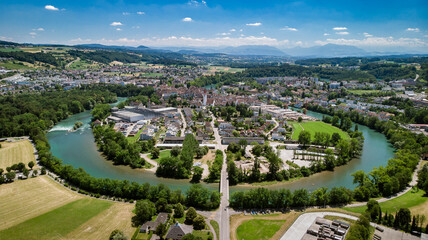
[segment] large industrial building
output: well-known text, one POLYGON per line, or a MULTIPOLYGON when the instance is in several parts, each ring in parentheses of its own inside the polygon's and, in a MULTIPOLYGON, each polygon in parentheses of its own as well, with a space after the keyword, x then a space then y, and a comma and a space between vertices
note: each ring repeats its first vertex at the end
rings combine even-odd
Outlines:
POLYGON ((108 119, 116 122, 120 121, 133 122, 137 122, 141 120, 148 120, 168 115, 169 114, 173 114, 177 112, 177 108, 171 107, 167 107, 154 109, 145 107, 140 105, 141 106, 134 107, 130 107, 128 106, 123 109, 120 110, 116 108, 113 109, 112 116, 108 117, 110 118, 108 119))

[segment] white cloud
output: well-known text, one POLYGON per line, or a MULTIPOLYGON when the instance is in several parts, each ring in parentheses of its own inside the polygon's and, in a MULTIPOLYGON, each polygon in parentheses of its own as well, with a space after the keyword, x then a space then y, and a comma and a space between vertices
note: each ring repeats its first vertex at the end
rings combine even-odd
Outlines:
POLYGON ((189 17, 186 17, 181 20, 184 22, 192 22, 193 20, 193 19, 189 17))
POLYGON ((328 33, 325 33, 322 35, 327 36, 332 35, 328 33))
POLYGON ((316 44, 320 45, 324 45, 329 43, 341 45, 348 45, 364 47, 419 47, 428 46, 428 43, 420 39, 416 38, 400 38, 396 39, 392 37, 368 37, 363 39, 328 39, 324 41, 315 41, 316 44))
POLYGON ((58 11, 59 9, 51 5, 46 5, 45 8, 47 10, 58 11))
POLYGON ((285 27, 280 29, 280 30, 291 31, 298 31, 298 29, 286 26, 285 27))
POLYGON ((233 32, 237 31, 235 30, 237 29, 231 29, 228 31, 233 32))
POLYGON ((44 31, 45 29, 41 27, 36 29, 31 29, 34 31, 44 31))
POLYGON ((232 34, 228 32, 229 33, 224 32, 222 33, 218 33, 217 35, 225 36, 230 35, 232 34))
POLYGON ((206 1, 202 0, 201 1, 193 0, 189 0, 187 4, 191 6, 199 7, 200 6, 207 6, 207 5, 206 1))
POLYGON ((255 22, 257 23, 248 23, 245 25, 250 26, 260 26, 263 24, 259 22, 255 22))
POLYGON ((4 36, 0 36, 0 40, 7 41, 13 41, 13 38, 6 37, 4 36))
POLYGON ((114 26, 121 26, 124 25, 120 22, 113 22, 109 25, 114 26))
POLYGON ((406 31, 418 32, 421 30, 418 28, 407 28, 406 31))
POLYGON ((126 16, 131 14, 128 12, 124 12, 123 11, 122 15, 126 16))
POLYGON ((121 31, 123 29, 119 28, 116 28, 116 31, 121 31))
POLYGON ((342 32, 336 32, 336 34, 341 35, 349 35, 349 32, 344 31, 342 32))
POLYGON ((70 40, 70 42, 75 43, 85 43, 93 41, 90 39, 86 39, 76 38, 78 39, 74 39, 70 40))
POLYGON ((146 13, 144 12, 140 11, 136 13, 139 15, 144 15, 146 13))
POLYGON ((242 29, 238 30, 241 32, 244 30, 242 29))
POLYGON ((37 35, 37 33, 35 32, 30 32, 29 34, 33 36, 37 35))
POLYGON ((365 33, 362 34, 366 37, 372 37, 374 36, 370 34, 365 32, 365 33))
MULTIPOLYGON (((289 44, 289 40, 278 40, 278 39, 265 36, 245 36, 237 37, 221 36, 213 38, 196 38, 181 36, 182 37, 174 36, 162 38, 155 37, 138 39, 130 39, 126 38, 114 39, 109 40, 107 39, 93 40, 92 43, 96 43, 108 45, 114 45, 118 44, 121 45, 136 46, 140 45, 153 46, 189 46, 222 46, 226 45, 229 46, 252 45, 262 45, 281 46, 289 44)), ((70 40, 70 42, 74 44, 83 43, 87 42, 87 40, 79 39, 70 40)))
POLYGON ((338 31, 348 30, 347 29, 347 27, 334 27, 333 30, 338 31))

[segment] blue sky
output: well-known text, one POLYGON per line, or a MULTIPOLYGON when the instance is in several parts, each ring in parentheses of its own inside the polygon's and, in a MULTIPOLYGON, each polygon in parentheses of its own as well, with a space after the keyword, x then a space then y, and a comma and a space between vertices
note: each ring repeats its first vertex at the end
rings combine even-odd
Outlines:
POLYGON ((428 53, 428 0, 413 0, 401 1, 391 0, 329 1, 319 0, 291 1, 185 0, 138 1, 134 0, 111 1, 97 0, 40 1, 22 0, 0 0, 0 39, 20 42, 73 44, 98 43, 110 45, 149 46, 228 46, 251 45, 270 45, 284 49, 297 46, 306 47, 331 43, 356 46, 368 50, 384 51, 410 49, 428 53))

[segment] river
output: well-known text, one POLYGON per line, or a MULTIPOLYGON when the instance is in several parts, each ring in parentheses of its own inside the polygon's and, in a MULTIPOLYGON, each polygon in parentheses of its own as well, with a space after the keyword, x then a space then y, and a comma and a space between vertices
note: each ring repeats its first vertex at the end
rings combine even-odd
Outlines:
MULTIPOLYGON (((97 149, 90 126, 91 117, 90 110, 74 115, 62 121, 56 125, 48 132, 47 137, 51 146, 52 154, 62 160, 64 164, 69 164, 76 168, 82 168, 91 175, 98 178, 107 178, 134 181, 140 183, 144 183, 157 184, 162 183, 168 186, 172 189, 176 189, 180 188, 184 191, 190 187, 189 180, 180 180, 156 177, 154 173, 140 169, 132 169, 127 166, 114 166, 111 161, 106 161, 97 149), (74 132, 68 132, 73 126, 76 121, 84 122, 83 126, 74 132)), ((393 148, 387 141, 385 136, 359 124, 359 131, 362 131, 365 138, 364 146, 362 152, 361 158, 352 160, 347 164, 343 166, 335 168, 333 172, 327 171, 294 181, 265 186, 271 189, 287 188, 292 190, 300 188, 305 188, 310 191, 323 186, 327 187, 342 186, 352 189, 356 186, 352 183, 353 178, 350 174, 358 170, 370 171, 375 167, 387 164, 388 159, 393 157, 393 148)), ((240 185, 229 188, 231 192, 252 188, 255 186, 244 186, 240 185)), ((212 190, 218 190, 219 184, 202 184, 212 190)), ((308 115, 316 117, 321 119, 323 114, 308 111, 308 115)))

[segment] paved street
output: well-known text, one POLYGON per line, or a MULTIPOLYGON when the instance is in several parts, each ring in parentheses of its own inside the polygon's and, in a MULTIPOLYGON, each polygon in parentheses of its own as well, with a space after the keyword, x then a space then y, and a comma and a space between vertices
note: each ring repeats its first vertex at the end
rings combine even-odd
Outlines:
POLYGON ((212 114, 212 120, 211 124, 214 130, 214 134, 216 143, 216 149, 222 150, 224 154, 223 155, 223 164, 221 173, 220 186, 220 193, 222 194, 221 199, 220 208, 218 211, 219 218, 220 234, 220 240, 226 240, 230 239, 230 235, 229 224, 230 220, 229 218, 230 214, 229 203, 229 185, 227 173, 227 166, 226 155, 224 152, 226 146, 221 144, 221 138, 218 131, 218 128, 215 128, 214 125, 215 118, 212 114))

